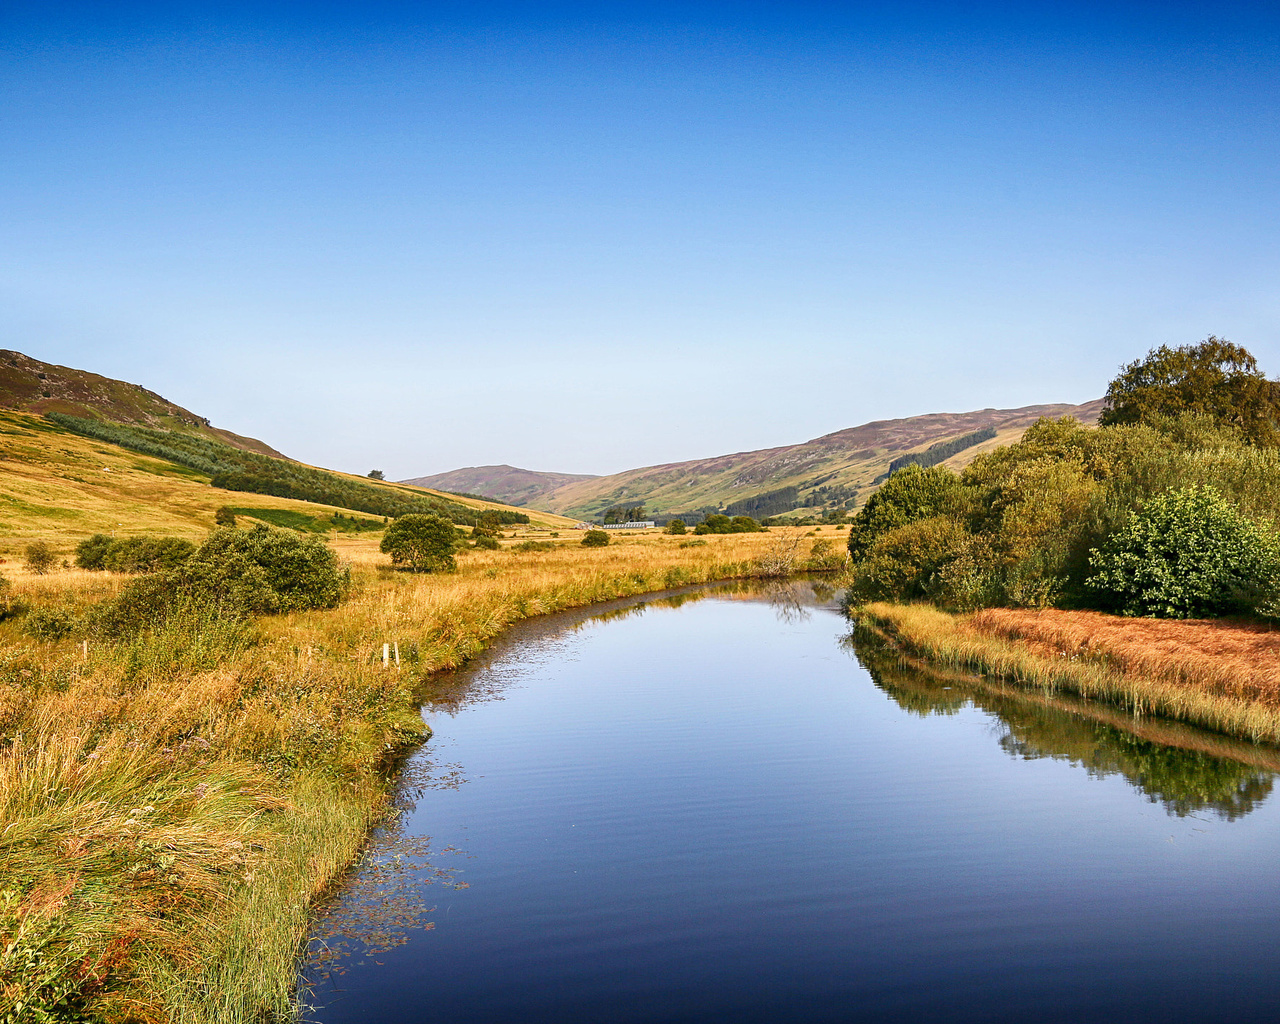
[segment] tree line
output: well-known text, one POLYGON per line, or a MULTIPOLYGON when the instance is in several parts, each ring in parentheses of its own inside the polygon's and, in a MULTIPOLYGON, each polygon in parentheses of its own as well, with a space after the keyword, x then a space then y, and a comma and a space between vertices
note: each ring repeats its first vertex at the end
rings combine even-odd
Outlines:
POLYGON ((1198 345, 1159 348, 1123 368, 1108 390, 1100 427, 1090 430, 1072 418, 1039 420, 1017 443, 979 455, 962 473, 910 463, 895 471, 853 519, 848 546, 854 563, 853 599, 927 600, 959 610, 988 606, 1092 608, 1125 614, 1188 617, 1236 614, 1280 616, 1280 542, 1274 517, 1280 505, 1280 385, 1263 376, 1249 352, 1213 336, 1198 345))

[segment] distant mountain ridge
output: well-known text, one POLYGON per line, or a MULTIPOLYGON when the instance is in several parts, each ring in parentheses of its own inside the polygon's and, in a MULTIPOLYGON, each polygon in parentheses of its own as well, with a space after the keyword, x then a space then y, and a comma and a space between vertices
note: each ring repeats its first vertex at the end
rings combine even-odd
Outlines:
POLYGON ((564 486, 596 479, 593 475, 577 474, 549 473, 526 470, 504 465, 469 467, 440 474, 398 481, 409 485, 456 493, 481 495, 507 504, 536 506, 539 497, 564 486))
POLYGON ((871 422, 831 433, 799 444, 641 468, 611 475, 565 480, 566 474, 538 473, 506 467, 481 467, 407 481, 424 486, 486 494, 513 504, 589 519, 612 506, 646 503, 650 514, 672 514, 753 504, 762 510, 791 503, 791 510, 849 508, 864 501, 894 459, 972 434, 992 435, 951 455, 942 464, 959 470, 981 452, 1013 442, 1039 417, 1073 416, 1087 424, 1096 424, 1104 404, 1101 399, 1079 405, 1047 404, 1010 409, 987 409, 961 413, 941 413, 871 422), (485 489, 486 478, 500 484, 501 475, 481 476, 484 470, 508 470, 520 482, 519 491, 505 490, 501 496, 485 489))
POLYGON ((37 413, 57 412, 75 416, 161 429, 177 430, 204 435, 240 449, 281 458, 286 457, 262 441, 212 426, 208 420, 140 386, 81 370, 44 362, 13 350, 0 350, 0 408, 37 413))

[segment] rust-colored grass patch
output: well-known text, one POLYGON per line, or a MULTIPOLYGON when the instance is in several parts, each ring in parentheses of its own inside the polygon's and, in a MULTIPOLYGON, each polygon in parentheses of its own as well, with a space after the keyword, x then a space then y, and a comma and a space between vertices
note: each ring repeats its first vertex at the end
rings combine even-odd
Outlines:
POLYGON ((1261 624, 1228 621, 1125 618, 1087 611, 988 609, 974 613, 967 622, 971 629, 989 635, 1019 641, 1048 658, 1101 658, 1121 672, 1176 681, 1215 692, 1280 706, 1280 630, 1261 624))

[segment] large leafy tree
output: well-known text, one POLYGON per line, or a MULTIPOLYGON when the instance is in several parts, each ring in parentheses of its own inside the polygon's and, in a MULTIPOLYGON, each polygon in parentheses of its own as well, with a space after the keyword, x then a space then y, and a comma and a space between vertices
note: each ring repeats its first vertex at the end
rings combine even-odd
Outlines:
POLYGON ((384 534, 380 547, 383 553, 390 554, 394 564, 405 565, 415 572, 452 571, 457 568, 454 551, 457 534, 452 524, 441 516, 414 513, 401 516, 390 524, 384 534))
POLYGON ((1102 426, 1157 422, 1162 418, 1189 413, 1232 424, 1254 443, 1273 445, 1280 441, 1276 420, 1280 420, 1280 386, 1258 370, 1256 360, 1246 349, 1212 335, 1199 344, 1152 349, 1145 358, 1127 365, 1108 387, 1105 409, 1100 420, 1102 426))

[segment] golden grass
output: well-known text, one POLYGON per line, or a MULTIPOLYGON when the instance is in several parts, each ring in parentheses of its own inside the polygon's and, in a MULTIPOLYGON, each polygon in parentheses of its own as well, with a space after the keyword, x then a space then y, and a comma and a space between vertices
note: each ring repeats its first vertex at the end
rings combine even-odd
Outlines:
POLYGON ((1280 634, 1265 627, 1220 622, 1125 619, 1093 612, 1039 611, 990 609, 963 616, 947 614, 931 606, 872 603, 853 611, 859 622, 882 633, 908 652, 946 666, 983 671, 1024 685, 1071 692, 1086 698, 1114 702, 1140 714, 1163 715, 1257 742, 1280 743, 1280 703, 1277 699, 1280 663, 1280 634))
MULTIPOLYGON (((70 433, 33 414, 0 410, 0 558, 8 559, 7 574, 27 543, 37 539, 52 542, 60 557, 70 559, 76 542, 94 533, 171 534, 198 542, 212 526, 215 512, 221 505, 294 511, 311 516, 326 516, 347 510, 285 498, 213 489, 205 476, 173 464, 70 433)), ((533 510, 525 510, 537 524, 549 529, 567 529, 574 520, 533 510)), ((443 495, 473 508, 508 508, 500 505, 443 495)), ((400 490, 439 493, 387 484, 400 490)))
MULTIPOLYGON (((616 537, 606 549, 583 549, 574 533, 544 553, 504 549, 464 552, 455 575, 418 575, 390 571, 374 537, 343 537, 334 544, 353 569, 354 593, 340 608, 264 619, 248 627, 216 622, 177 623, 151 636, 123 644, 33 641, 12 621, 0 625, 0 809, 0 1020, 23 1000, 58 1014, 83 999, 100 1020, 231 1022, 289 1017, 297 959, 311 903, 354 858, 371 824, 386 811, 388 766, 398 750, 424 732, 413 694, 433 672, 457 666, 520 618, 644 592, 751 574, 785 533, 714 536, 695 547, 659 534, 616 537), (382 669, 382 644, 398 646, 401 669, 382 669)), ((118 579, 66 569, 40 578, 16 573, 15 587, 36 605, 59 604, 79 611, 115 592, 118 579)))

